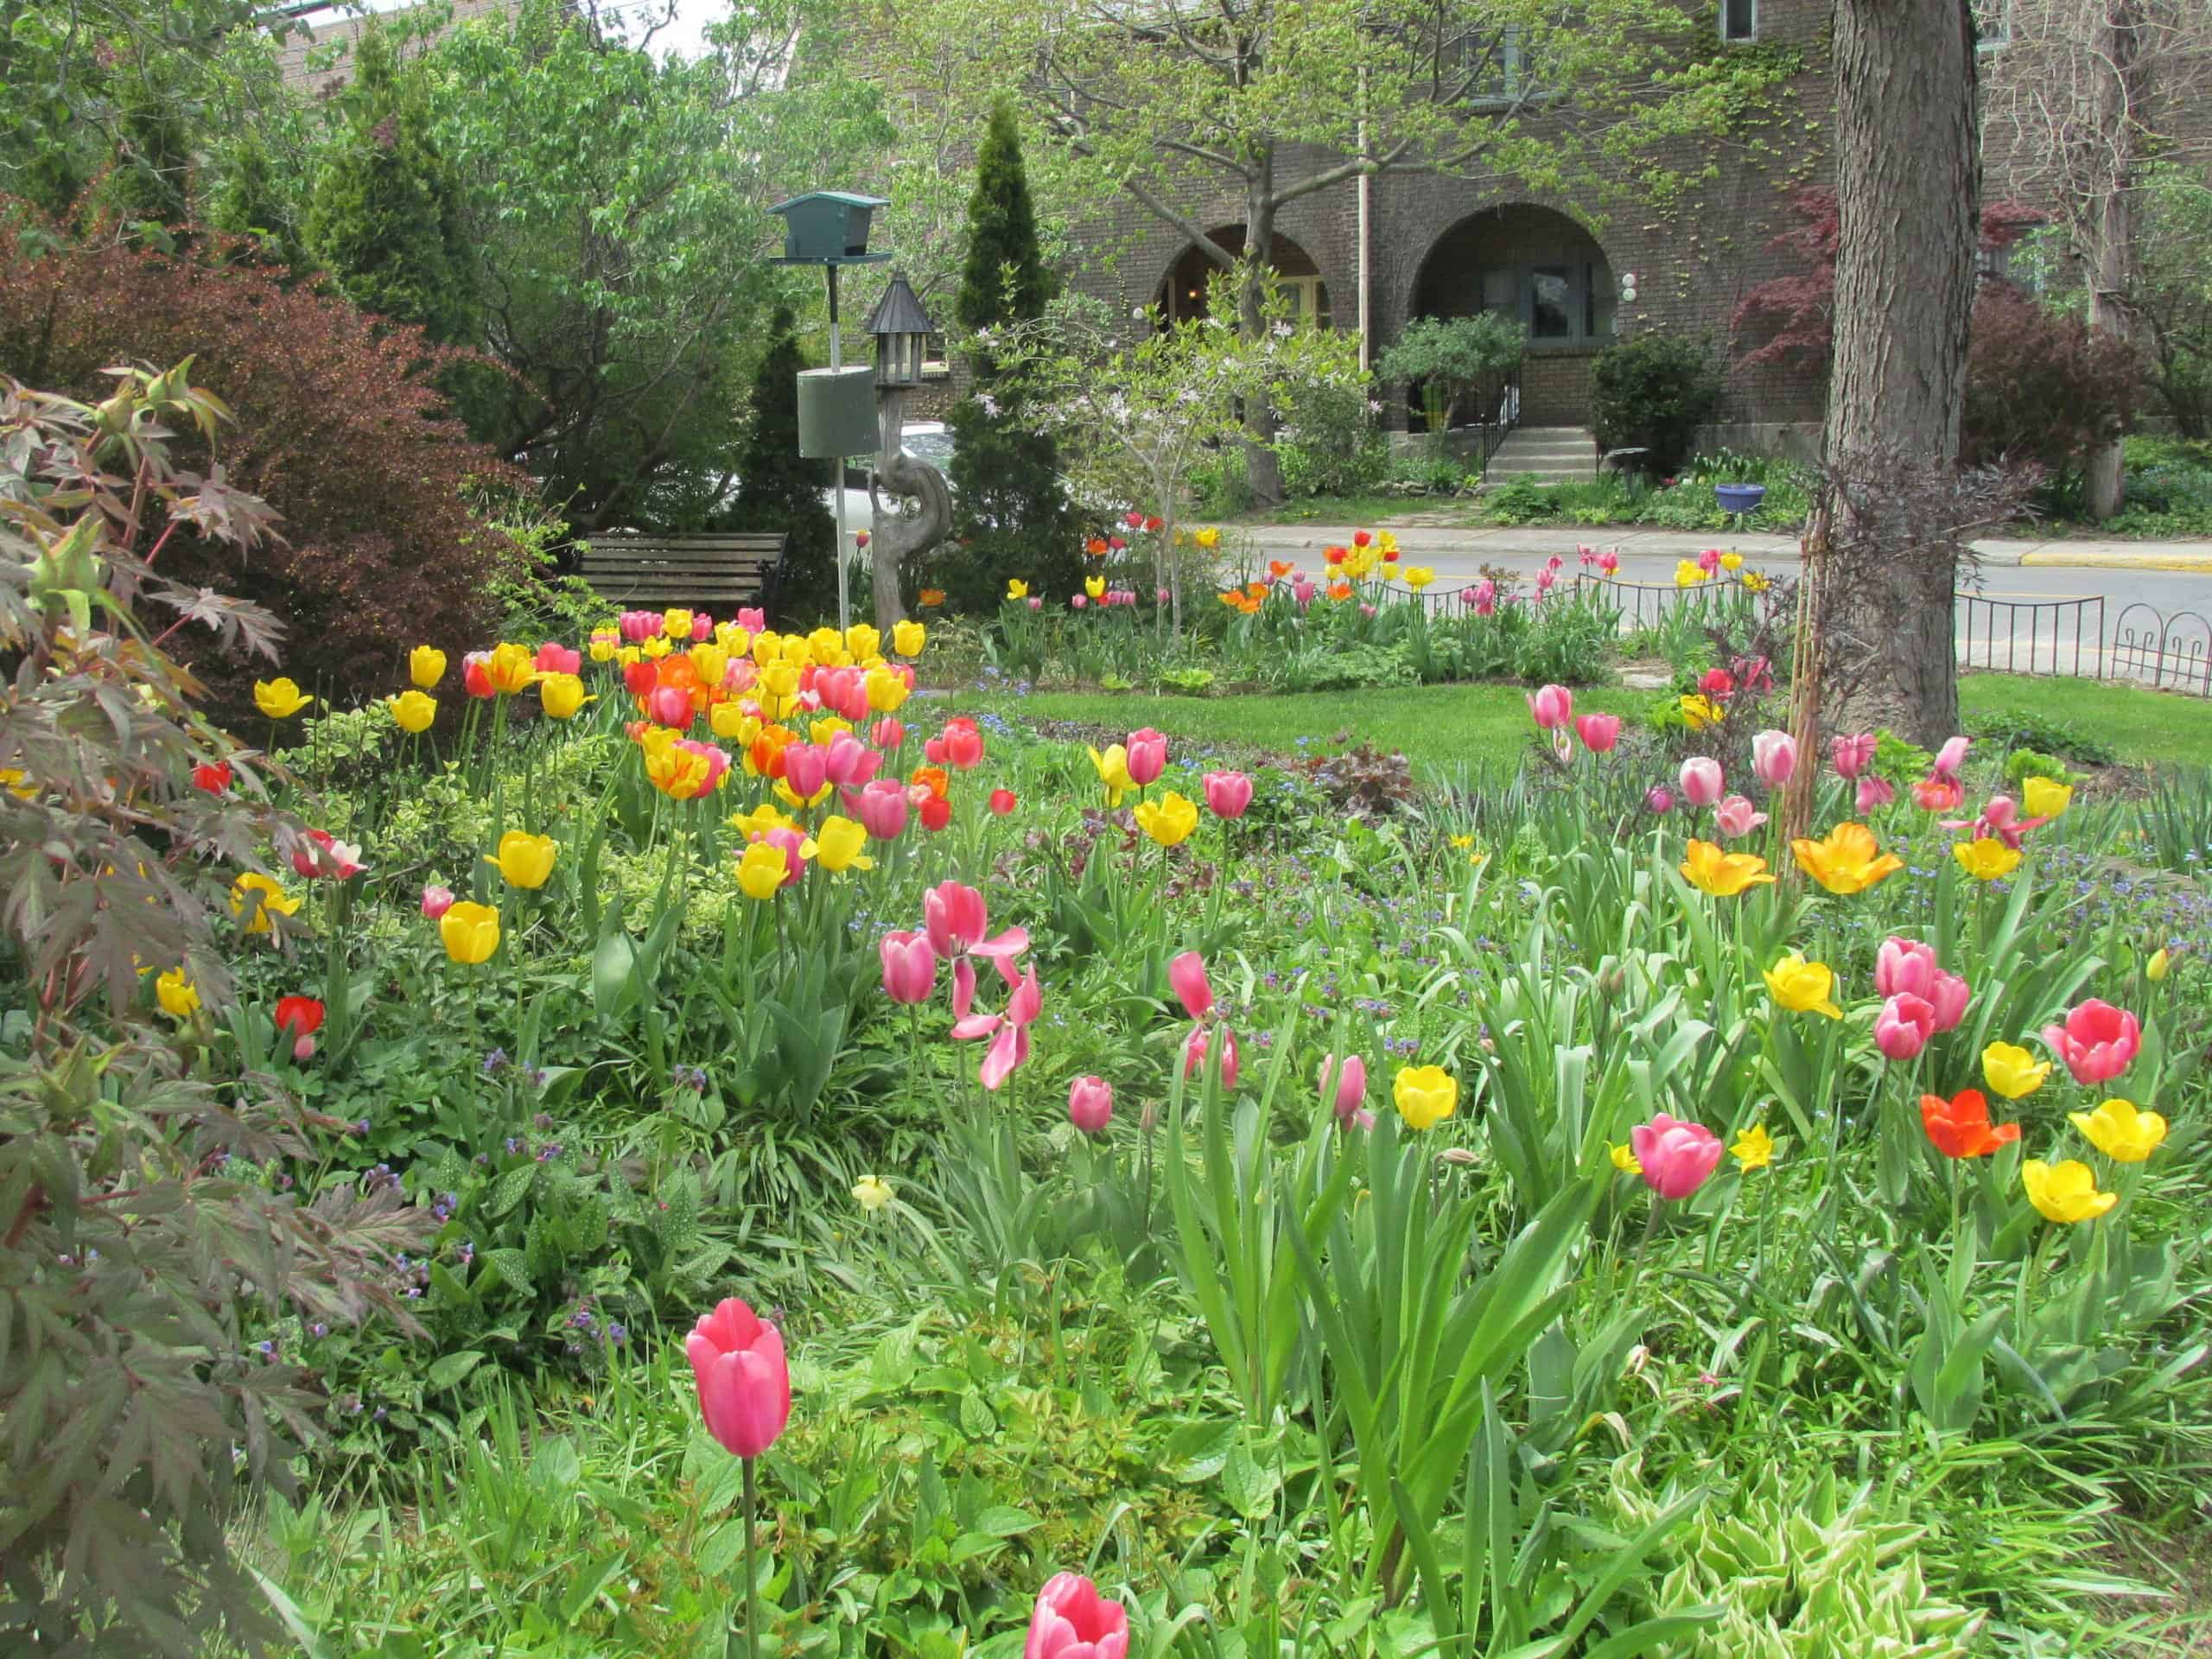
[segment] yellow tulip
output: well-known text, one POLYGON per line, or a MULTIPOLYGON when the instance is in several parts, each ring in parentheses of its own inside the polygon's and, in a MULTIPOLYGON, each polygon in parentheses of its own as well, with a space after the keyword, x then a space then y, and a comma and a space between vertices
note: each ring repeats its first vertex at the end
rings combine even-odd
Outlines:
POLYGON ((748 812, 734 814, 727 822, 748 839, 757 838, 771 830, 795 827, 795 820, 782 812, 772 803, 763 803, 748 812))
POLYGON ((918 657, 924 650, 926 639, 926 626, 918 621, 903 620, 895 625, 893 631, 893 648, 896 654, 908 658, 918 657))
POLYGON ((1774 1154, 1774 1141, 1763 1125, 1754 1124, 1743 1130, 1728 1149, 1740 1169, 1745 1172, 1770 1166, 1774 1154))
POLYGON ((28 801, 35 798, 38 793, 38 788, 28 781, 28 774, 20 767, 0 768, 0 787, 20 800, 28 801))
POLYGON ((1764 970, 1764 977, 1775 1002, 1793 1012, 1821 1014, 1832 1019, 1840 1019, 1842 1012, 1832 999, 1834 976, 1831 969, 1823 963, 1808 961, 1794 950, 1784 955, 1772 968, 1764 970))
POLYGON ((854 624, 846 629, 843 639, 845 649, 856 659, 864 659, 879 655, 881 636, 880 630, 868 624, 854 624))
POLYGON ((158 1003, 165 1014, 180 1020, 188 1018, 201 1008, 201 1001, 196 988, 180 966, 159 975, 156 983, 158 1003))
POLYGON ((540 889, 551 875, 558 845, 551 837, 511 830, 501 836, 495 855, 486 855, 486 861, 497 866, 504 880, 511 887, 530 890, 540 889))
POLYGON ((663 632, 672 641, 689 641, 692 635, 694 625, 693 612, 685 608, 670 608, 664 611, 663 617, 663 632))
POLYGON ((1408 588, 1417 593, 1424 589, 1434 581, 1435 574, 1433 569, 1426 566, 1413 566, 1405 570, 1404 578, 1408 588))
POLYGON ((2171 960, 2167 948, 2160 947, 2150 957, 2145 966, 2145 976, 2152 983, 2162 982, 2171 971, 2171 960))
POLYGON ((411 734, 418 734, 428 729, 435 721, 437 710, 436 701, 421 690, 410 690, 388 700, 393 719, 402 730, 411 734))
POLYGON ((1678 562, 1675 577, 1675 585, 1679 588, 1686 588, 1696 586, 1707 581, 1708 574, 1693 560, 1684 559, 1678 562))
POLYGON ((2072 785, 2044 777, 2029 777, 2023 785, 2023 804, 2028 815, 2034 817, 2056 818, 2068 809, 2074 793, 2072 785))
POLYGON ((741 891, 751 899, 764 902, 773 899, 783 887, 789 867, 785 851, 761 840, 750 842, 737 864, 737 880, 741 891))
POLYGON ((817 844, 816 859, 821 868, 836 874, 849 868, 872 870, 874 861, 863 852, 868 838, 865 829, 859 823, 837 816, 826 817, 814 834, 817 844))
POLYGON ((2042 1086, 2053 1067, 2050 1060, 2037 1061, 2028 1050, 2015 1045, 1993 1041, 1984 1049, 1981 1058, 1984 1077, 1991 1089, 2008 1100, 2018 1100, 2033 1093, 2042 1086))
POLYGON ((571 719, 590 698, 586 696, 583 681, 575 674, 554 672, 543 676, 538 685, 543 709, 549 717, 563 721, 571 719))
POLYGON ((1903 860, 1893 854, 1881 853, 1871 828, 1857 822, 1837 823, 1821 841, 1800 838, 1790 842, 1793 856, 1801 868, 1830 893, 1843 896, 1865 892, 1904 867, 1903 860))
POLYGON ((2123 1098, 2107 1098, 2093 1112, 2069 1113, 2070 1122, 2102 1154, 2120 1163, 2140 1163, 2165 1140, 2168 1126, 2165 1119, 2156 1112, 2143 1110, 2123 1098))
POLYGON ((1126 793, 1137 787, 1128 771, 1126 746, 1117 742, 1103 753, 1095 747, 1089 748, 1088 752, 1101 782, 1107 789, 1109 809, 1118 807, 1126 793))
POLYGON ((290 677, 281 677, 270 682, 256 681, 253 689, 253 696, 257 706, 263 715, 272 720, 286 718, 310 705, 315 699, 302 692, 290 677))
POLYGON ((589 638, 588 654, 593 661, 603 664, 615 658, 621 652, 623 647, 619 632, 612 628, 594 630, 589 638))
POLYGON ((1685 861, 1680 868, 1684 876, 1704 893, 1715 897, 1738 896, 1752 886, 1772 883, 1776 878, 1765 871, 1765 861, 1758 855, 1726 853, 1716 844, 1693 839, 1688 843, 1685 861))
POLYGON ((894 1190, 889 1184, 875 1175, 869 1174, 862 1177, 852 1188, 852 1195, 861 1209, 869 1213, 879 1211, 891 1203, 895 1196, 894 1190))
POLYGON ((710 705, 708 713, 709 728, 715 737, 748 746, 759 733, 760 723, 756 717, 747 715, 743 705, 734 701, 725 700, 710 705))
POLYGON ((411 683, 416 689, 424 691, 434 690, 441 681, 447 669, 448 660, 446 653, 427 644, 414 647, 410 655, 410 671, 411 683))
POLYGON ((911 689, 904 677, 885 668, 868 671, 864 679, 870 710, 880 714, 895 713, 911 696, 911 689))
POLYGON ((2117 1193, 2097 1191, 2094 1173, 2088 1165, 2070 1159, 2053 1166, 2040 1160, 2029 1160, 2021 1167, 2022 1184, 2031 1204, 2046 1219, 2061 1224, 2075 1224, 2101 1217, 2117 1204, 2117 1193))
POLYGON ((1725 712, 1709 698, 1700 694, 1688 694, 1680 697, 1679 705, 1685 724, 1693 731, 1719 724, 1725 717, 1725 712))
POLYGON ((1103 576, 1090 576, 1084 579, 1084 591, 1089 599, 1095 601, 1103 599, 1106 590, 1106 579, 1103 576))
POLYGON ((707 791, 713 776, 712 763, 708 756, 682 745, 664 728, 653 728, 640 742, 647 779, 662 793, 676 800, 691 800, 707 791))
POLYGON ((1150 838, 1163 847, 1173 847, 1185 841, 1195 830, 1198 817, 1197 804, 1179 792, 1170 791, 1154 801, 1142 802, 1133 810, 1136 823, 1150 838))
POLYGON ((1393 1101, 1404 1122, 1414 1130, 1425 1130, 1455 1114, 1459 1090, 1459 1081, 1438 1065, 1406 1067, 1397 1072, 1393 1084, 1393 1101))
POLYGON ((2022 861, 2023 853, 1993 838, 1986 838, 1953 844, 1952 851, 1959 864, 1974 879, 1986 882, 1994 880, 2012 873, 2022 861))
POLYGON ((289 896, 274 879, 257 872, 248 872, 238 876, 231 889, 230 901, 233 914, 245 918, 246 931, 263 934, 272 931, 271 913, 292 916, 301 908, 302 900, 289 896), (252 907, 257 894, 259 900, 258 908, 252 907))
POLYGON ((483 964, 497 950, 500 939, 500 918, 496 908, 471 901, 459 900, 451 905, 439 919, 440 937, 450 960, 462 965, 483 964))
POLYGON ((644 658, 657 660, 666 657, 673 652, 674 647, 664 636, 656 634, 642 642, 638 649, 644 658))
POLYGON ((729 652, 716 642, 702 642, 692 645, 686 653, 697 672, 700 685, 709 688, 719 688, 724 679, 729 662, 729 652))
POLYGON ((851 723, 834 715, 817 716, 810 722, 808 729, 809 741, 815 746, 828 747, 839 734, 849 734, 853 729, 851 723))
POLYGON ((789 710, 798 695, 800 671, 798 666, 781 661, 761 667, 754 689, 765 711, 773 717, 779 717, 789 710))
POLYGON ((735 655, 749 654, 753 638, 752 632, 730 620, 726 620, 715 625, 714 636, 716 641, 735 655))
POLYGON ((1731 551, 1722 554, 1719 562, 1721 569, 1732 574, 1742 569, 1744 559, 1740 554, 1731 551))
POLYGON ((782 636, 774 630, 764 630, 752 638, 750 651, 756 663, 764 669, 771 663, 780 660, 782 653, 782 636))
POLYGON ((1026 599, 1029 594, 1028 583, 1018 579, 1009 579, 1005 597, 1009 601, 1019 601, 1026 599))
POLYGON ((1756 571, 1745 571, 1741 577, 1741 584, 1745 591, 1755 594, 1765 591, 1771 585, 1770 578, 1756 571))
POLYGON ((538 676, 533 654, 529 649, 518 644, 500 643, 486 657, 483 665, 486 678, 496 696, 517 695, 532 683, 538 676))
POLYGON ((1210 526, 1198 530, 1193 538, 1197 545, 1202 550, 1211 551, 1218 548, 1222 534, 1217 528, 1210 526))

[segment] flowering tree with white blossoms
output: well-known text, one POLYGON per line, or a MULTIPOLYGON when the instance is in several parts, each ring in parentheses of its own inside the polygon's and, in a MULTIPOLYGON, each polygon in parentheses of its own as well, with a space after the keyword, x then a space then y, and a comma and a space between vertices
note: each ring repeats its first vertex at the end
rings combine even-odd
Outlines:
MULTIPOLYGON (((1027 413, 1058 438, 1074 486, 1085 499, 1141 504, 1161 522, 1154 556, 1159 586, 1167 593, 1172 626, 1181 628, 1186 572, 1208 562, 1213 550, 1186 532, 1197 467, 1219 445, 1246 442, 1244 409, 1299 390, 1335 389, 1363 394, 1366 384, 1355 335, 1294 324, 1280 288, 1268 274, 1261 330, 1248 335, 1224 319, 1236 315, 1224 293, 1207 317, 1170 324, 1149 308, 1123 318, 1086 296, 1064 296, 1036 326, 985 342, 1023 378, 1027 413)), ((1214 279, 1231 294, 1244 274, 1236 270, 1214 279)))

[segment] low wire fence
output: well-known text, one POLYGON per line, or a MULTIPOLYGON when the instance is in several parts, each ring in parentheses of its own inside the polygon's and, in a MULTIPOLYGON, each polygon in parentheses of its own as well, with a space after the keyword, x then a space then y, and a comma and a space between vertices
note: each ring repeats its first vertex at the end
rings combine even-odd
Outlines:
POLYGON ((2047 600, 2017 599, 1960 592, 1953 596, 1960 665, 2011 673, 2105 679, 2109 664, 2105 649, 2105 601, 2102 595, 2047 600))
POLYGON ((2135 601, 2120 612, 2109 653, 2115 674, 2156 686, 2212 696, 2212 622, 2196 611, 2183 611, 2169 616, 2144 603, 2135 601))

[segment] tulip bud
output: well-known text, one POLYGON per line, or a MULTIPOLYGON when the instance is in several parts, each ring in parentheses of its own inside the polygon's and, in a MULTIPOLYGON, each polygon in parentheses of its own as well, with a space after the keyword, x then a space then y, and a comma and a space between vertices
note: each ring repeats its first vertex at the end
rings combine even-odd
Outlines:
POLYGON ((1095 1135, 1103 1132, 1112 1116, 1113 1100, 1111 1086, 1096 1074, 1072 1078, 1069 1091, 1068 1115, 1071 1125, 1085 1134, 1095 1135))
POLYGON ((296 1039, 293 1046, 293 1054, 296 1061, 303 1063, 311 1058, 316 1051, 315 1039, 311 1035, 302 1034, 296 1039))

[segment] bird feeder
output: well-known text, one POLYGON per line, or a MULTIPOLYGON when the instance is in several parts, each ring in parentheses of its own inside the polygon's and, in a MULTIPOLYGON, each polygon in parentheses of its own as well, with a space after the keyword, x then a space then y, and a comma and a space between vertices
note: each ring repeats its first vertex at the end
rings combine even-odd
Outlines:
POLYGON ((913 290, 902 276, 894 274, 882 297, 867 320, 865 329, 876 341, 875 385, 880 388, 911 389, 921 385, 928 338, 934 329, 913 290))

